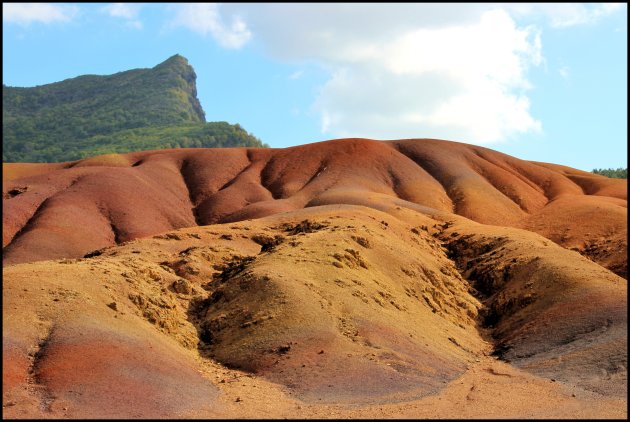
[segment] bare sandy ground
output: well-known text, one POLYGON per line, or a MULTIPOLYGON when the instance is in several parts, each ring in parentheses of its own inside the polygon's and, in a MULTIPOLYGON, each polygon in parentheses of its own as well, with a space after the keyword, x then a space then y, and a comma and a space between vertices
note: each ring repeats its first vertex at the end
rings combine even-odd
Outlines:
POLYGON ((627 418, 627 293, 626 188, 615 181, 557 165, 525 162, 478 147, 438 141, 401 141, 386 143, 353 139, 278 150, 166 151, 97 157, 32 176, 4 180, 3 353, 3 415, 11 418, 627 418))
POLYGON ((479 225, 461 218, 449 224, 402 208, 385 213, 359 206, 326 206, 232 224, 183 229, 109 248, 90 258, 17 264, 3 268, 4 409, 6 417, 552 417, 624 417, 626 413, 626 281, 585 258, 526 231, 479 225), (455 255, 474 263, 469 269, 485 275, 463 279, 455 255), (458 251, 458 238, 480 245, 469 259, 458 251), (490 309, 495 311, 493 326, 483 322, 490 309), (495 275, 506 284, 487 287, 495 275), (527 277, 533 264, 539 277, 527 277))

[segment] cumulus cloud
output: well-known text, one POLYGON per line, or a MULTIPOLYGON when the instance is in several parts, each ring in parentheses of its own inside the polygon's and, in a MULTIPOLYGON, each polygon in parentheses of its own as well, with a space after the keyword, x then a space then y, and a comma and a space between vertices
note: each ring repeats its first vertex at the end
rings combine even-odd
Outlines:
POLYGON ((330 72, 330 78, 321 88, 312 108, 320 115, 321 132, 328 137, 358 136, 385 139, 412 137, 430 137, 450 139, 480 144, 504 141, 517 134, 539 132, 543 126, 530 112, 528 69, 542 62, 540 31, 533 26, 519 27, 505 10, 485 5, 401 4, 321 5, 293 5, 250 6, 243 15, 254 33, 271 54, 291 62, 316 61, 330 72))
POLYGON ((178 4, 174 18, 171 23, 172 26, 181 26, 205 36, 209 34, 224 48, 237 49, 243 46, 251 38, 251 33, 244 21, 237 15, 233 15, 229 26, 225 24, 221 15, 218 4, 214 3, 192 3, 190 4, 178 4))
POLYGON ((124 3, 111 3, 101 8, 101 12, 109 15, 113 17, 118 18, 124 19, 127 26, 136 29, 143 29, 143 23, 137 18, 141 7, 142 6, 138 4, 124 3))
POLYGON ((3 21, 9 23, 13 23, 26 26, 34 22, 39 22, 48 24, 55 22, 67 22, 72 20, 77 14, 79 10, 77 6, 63 5, 57 5, 46 3, 3 3, 3 21))
POLYGON ((487 6, 472 4, 380 4, 376 3, 358 4, 277 3, 251 4, 226 3, 221 5, 224 12, 237 14, 243 18, 257 38, 262 40, 265 48, 274 56, 290 60, 299 59, 323 59, 334 62, 345 62, 352 57, 360 58, 368 44, 389 39, 396 34, 421 27, 437 27, 447 25, 472 23, 487 6))

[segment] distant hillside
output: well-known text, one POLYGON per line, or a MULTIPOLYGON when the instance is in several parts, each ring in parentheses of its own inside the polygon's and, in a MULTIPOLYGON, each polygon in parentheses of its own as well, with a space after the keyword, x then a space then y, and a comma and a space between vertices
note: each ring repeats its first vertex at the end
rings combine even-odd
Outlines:
POLYGON ((177 55, 150 69, 135 69, 107 76, 85 75, 55 83, 29 88, 3 87, 3 162, 54 162, 75 160, 98 154, 178 147, 221 147, 238 146, 261 147, 266 145, 237 125, 231 125, 225 122, 206 123, 205 114, 197 98, 195 71, 183 56, 177 55))

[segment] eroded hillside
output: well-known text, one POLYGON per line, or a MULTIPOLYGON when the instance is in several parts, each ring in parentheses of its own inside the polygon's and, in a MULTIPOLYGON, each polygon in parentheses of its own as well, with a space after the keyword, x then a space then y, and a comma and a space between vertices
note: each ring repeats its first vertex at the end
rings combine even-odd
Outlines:
POLYGON ((411 140, 384 142, 349 138, 283 149, 257 149, 253 148, 168 150, 95 157, 65 164, 61 169, 58 164, 25 169, 19 164, 7 164, 3 186, 3 259, 4 265, 35 260, 80 257, 93 250, 164 231, 191 226, 238 221, 320 205, 337 204, 357 204, 379 209, 395 205, 432 214, 454 213, 481 223, 522 228, 538 233, 567 248, 574 249, 623 277, 627 277, 627 182, 564 167, 524 161, 482 147, 437 140, 411 140), (29 170, 33 176, 12 179, 29 170))
POLYGON ((378 415, 377 406, 388 405, 395 416, 409 410, 409 406, 437 412, 437 405, 423 406, 437 395, 454 395, 469 403, 468 415, 509 415, 516 410, 498 393, 476 393, 510 376, 516 385, 531 383, 528 390, 514 390, 509 402, 527 398, 527 391, 545 391, 546 397, 561 398, 565 405, 541 405, 547 415, 597 415, 606 402, 608 415, 620 415, 626 389, 626 281, 583 257, 528 231, 480 225, 458 217, 443 220, 395 206, 384 212, 358 206, 314 207, 237 223, 180 229, 97 251, 89 257, 12 265, 4 268, 3 313, 5 414, 10 417, 118 417, 237 416, 257 413, 274 417, 293 414, 304 406, 313 417, 328 409, 347 417, 378 415), (280 403, 276 408, 266 407, 256 392, 268 391, 280 403), (470 384, 470 391, 459 391, 473 370, 486 374, 470 384), (479 407, 475 414, 475 403, 491 403, 495 410, 479 407), (513 369, 505 369, 498 356, 511 363, 513 369))
POLYGON ((254 417, 439 418, 578 418, 627 417, 627 185, 623 182, 556 165, 523 161, 480 147, 437 140, 376 141, 351 139, 280 149, 167 150, 103 156, 62 164, 3 165, 3 410, 7 418, 250 418, 254 417))

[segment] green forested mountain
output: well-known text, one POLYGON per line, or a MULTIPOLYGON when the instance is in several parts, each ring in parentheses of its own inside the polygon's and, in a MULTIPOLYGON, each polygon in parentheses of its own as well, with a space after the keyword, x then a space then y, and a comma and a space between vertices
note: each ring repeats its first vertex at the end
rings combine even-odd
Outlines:
POLYGON ((150 69, 135 69, 107 76, 85 75, 55 83, 29 88, 3 87, 3 162, 52 162, 69 161, 100 154, 119 153, 151 149, 193 147, 267 146, 239 126, 221 122, 206 123, 203 110, 197 98, 195 72, 184 57, 177 55, 150 69))

